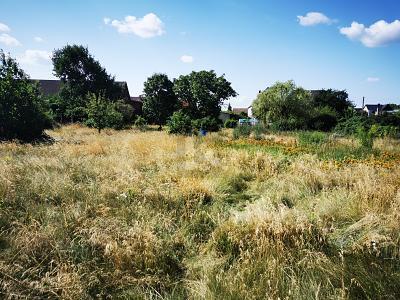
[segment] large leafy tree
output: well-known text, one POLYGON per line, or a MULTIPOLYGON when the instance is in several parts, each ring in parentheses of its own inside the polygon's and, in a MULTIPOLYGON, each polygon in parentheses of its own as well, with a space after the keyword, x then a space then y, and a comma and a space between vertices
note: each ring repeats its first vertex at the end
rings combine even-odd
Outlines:
POLYGON ((40 137, 45 129, 51 126, 50 119, 46 113, 45 104, 41 97, 37 85, 31 82, 28 77, 22 69, 20 69, 16 61, 10 57, 5 55, 0 49, 0 139, 19 139, 29 141, 40 137))
POLYGON ((311 98, 311 94, 302 88, 297 86, 293 81, 289 81, 285 82, 278 82, 257 95, 257 99, 253 103, 253 114, 259 119, 266 123, 269 123, 278 129, 284 130, 301 129, 306 128, 312 112, 311 98))
POLYGON ((144 85, 143 112, 147 120, 156 124, 160 126, 160 129, 166 122, 168 118, 172 115, 176 108, 177 103, 177 99, 173 90, 173 84, 171 80, 169 80, 168 76, 164 74, 154 74, 145 81, 144 85))
POLYGON ((89 52, 88 48, 77 45, 68 45, 60 49, 55 50, 52 58, 54 69, 54 74, 61 79, 64 84, 60 94, 66 108, 66 114, 71 116, 72 121, 77 120, 81 120, 85 117, 84 113, 87 102, 87 96, 89 93, 98 97, 103 94, 107 99, 116 100, 120 98, 122 94, 121 87, 116 84, 114 77, 108 74, 106 70, 89 52))
POLYGON ((198 72, 193 72, 188 75, 183 75, 174 81, 174 90, 185 111, 187 112, 192 119, 199 119, 209 117, 216 119, 218 118, 223 102, 231 97, 235 97, 237 94, 231 86, 231 83, 225 79, 224 75, 218 77, 214 71, 200 71, 198 72))
POLYGON ((353 103, 348 99, 348 93, 344 90, 337 90, 327 89, 325 90, 321 90, 313 93, 313 102, 316 107, 328 107, 334 111, 335 111, 338 117, 344 117, 348 110, 354 107, 353 103))

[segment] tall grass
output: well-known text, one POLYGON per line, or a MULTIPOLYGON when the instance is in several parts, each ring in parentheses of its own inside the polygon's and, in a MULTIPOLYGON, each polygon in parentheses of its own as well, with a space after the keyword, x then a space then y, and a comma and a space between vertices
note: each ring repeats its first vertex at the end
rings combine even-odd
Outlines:
MULTIPOLYGON (((399 238, 400 222, 400 170, 398 164, 387 167, 358 161, 338 167, 333 159, 305 151, 292 155, 282 151, 278 156, 264 151, 220 146, 231 140, 226 132, 201 138, 172 136, 163 132, 119 131, 106 130, 100 134, 93 130, 77 126, 69 126, 48 132, 57 142, 52 145, 35 145, 8 143, 0 144, 0 299, 91 299, 95 298, 138 299, 394 299, 400 298, 399 238)), ((379 139, 374 147, 395 156, 397 142, 379 139)), ((296 142, 291 136, 269 135, 269 141, 290 147, 296 142)), ((341 140, 335 142, 350 147, 353 141, 341 140)), ((328 147, 329 141, 324 141, 318 148, 328 147)))

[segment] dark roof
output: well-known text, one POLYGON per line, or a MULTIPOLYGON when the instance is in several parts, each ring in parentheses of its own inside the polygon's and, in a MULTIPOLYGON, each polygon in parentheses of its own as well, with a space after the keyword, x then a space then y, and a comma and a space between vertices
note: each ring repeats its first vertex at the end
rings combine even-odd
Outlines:
POLYGON ((138 102, 143 102, 142 97, 140 96, 133 96, 135 97, 130 97, 131 101, 138 102))
MULTIPOLYGON (((62 81, 60 80, 48 80, 36 79, 32 79, 33 82, 37 82, 40 90, 43 95, 48 96, 57 94, 60 92, 62 85, 62 81)), ((125 98, 124 99, 129 101, 130 97, 128 86, 126 82, 124 81, 116 81, 116 84, 120 86, 122 91, 121 98, 125 98)))
POLYGON ((369 111, 373 111, 382 110, 384 109, 386 105, 376 104, 366 104, 364 107, 368 109, 369 111))
POLYGON ((248 108, 232 108, 232 112, 235 113, 240 113, 238 114, 242 113, 242 112, 247 114, 248 112, 248 108))
POLYGON ((60 91, 62 82, 59 80, 38 80, 34 79, 31 81, 36 82, 37 82, 40 90, 42 94, 46 96, 58 94, 57 93, 60 91))

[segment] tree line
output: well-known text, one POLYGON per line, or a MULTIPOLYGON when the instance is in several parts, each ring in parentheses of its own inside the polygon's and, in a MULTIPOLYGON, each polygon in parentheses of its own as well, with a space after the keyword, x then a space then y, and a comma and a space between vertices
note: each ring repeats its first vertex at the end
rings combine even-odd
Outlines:
POLYGON ((183 75, 171 81, 166 74, 155 74, 148 78, 144 84, 143 107, 144 118, 138 117, 131 103, 130 99, 126 99, 126 91, 89 52, 88 48, 78 45, 69 45, 54 51, 52 56, 53 72, 56 77, 60 78, 62 85, 59 93, 55 95, 45 96, 41 94, 38 84, 31 81, 27 75, 19 66, 16 60, 0 50, 0 117, 2 121, 0 125, 0 139, 10 139, 33 140, 42 136, 45 129, 50 128, 56 124, 79 122, 101 130, 108 127, 120 129, 132 124, 135 120, 139 124, 148 123, 157 124, 160 128, 169 121, 172 129, 178 120, 189 118, 191 129, 196 124, 201 124, 211 130, 217 128, 220 105, 227 99, 237 95, 224 75, 219 76, 213 71, 192 72, 188 75, 183 75))

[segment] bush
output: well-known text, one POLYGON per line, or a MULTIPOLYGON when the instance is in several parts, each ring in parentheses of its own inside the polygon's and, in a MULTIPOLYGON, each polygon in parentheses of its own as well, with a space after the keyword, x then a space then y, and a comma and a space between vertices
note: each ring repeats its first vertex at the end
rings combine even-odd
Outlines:
POLYGON ((313 129, 314 130, 327 132, 332 130, 337 124, 338 122, 336 114, 337 113, 330 108, 328 107, 320 107, 322 108, 317 108, 314 113, 314 115, 311 119, 309 123, 309 128, 313 129))
POLYGON ((192 130, 192 123, 190 117, 182 111, 180 110, 181 111, 174 112, 172 116, 170 118, 167 123, 168 127, 168 132, 171 134, 183 134, 188 135, 186 134, 191 134, 192 130))
POLYGON ((8 57, 0 49, 0 139, 18 139, 26 141, 30 141, 38 138, 43 135, 44 129, 52 127, 52 121, 50 115, 46 113, 46 105, 43 98, 38 95, 40 95, 38 87, 30 81, 24 71, 20 69, 16 61, 10 57, 8 57))
POLYGON ((134 126, 142 130, 145 128, 146 124, 147 124, 146 119, 139 115, 136 119, 134 123, 134 126))
POLYGON ((370 120, 367 116, 358 114, 354 113, 340 120, 334 130, 337 133, 344 135, 357 135, 358 132, 360 127, 364 128, 365 129, 370 127, 370 120))
POLYGON ((357 137, 362 147, 369 150, 373 148, 374 138, 373 133, 369 130, 367 130, 363 127, 359 127, 357 131, 357 137))
POLYGON ((234 119, 229 119, 225 121, 224 126, 226 128, 233 128, 237 127, 238 121, 234 119))
POLYGON ((313 146, 320 145, 326 142, 327 140, 328 139, 326 134, 321 132, 301 132, 298 137, 299 143, 300 145, 305 146, 313 146))
POLYGON ((115 102, 115 110, 121 114, 122 116, 122 123, 125 125, 132 124, 134 115, 134 109, 132 105, 127 103, 123 100, 117 100, 119 101, 115 102))
POLYGON ((96 96, 95 94, 91 94, 88 96, 89 102, 87 109, 88 118, 85 123, 88 126, 98 129, 99 133, 102 129, 107 128, 121 129, 123 126, 123 115, 115 109, 115 104, 111 102, 103 96, 96 96))
POLYGON ((201 130, 202 129, 208 131, 213 131, 211 132, 218 131, 219 129, 219 121, 211 117, 204 117, 206 118, 197 119, 192 121, 192 127, 197 130, 201 130))
POLYGON ((236 139, 243 137, 249 137, 252 131, 252 127, 251 126, 243 125, 245 126, 240 126, 236 127, 233 131, 233 138, 236 139))

